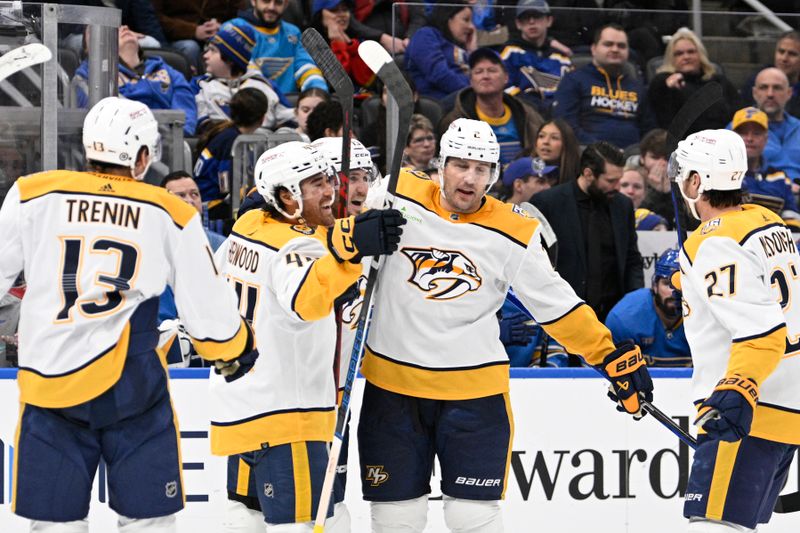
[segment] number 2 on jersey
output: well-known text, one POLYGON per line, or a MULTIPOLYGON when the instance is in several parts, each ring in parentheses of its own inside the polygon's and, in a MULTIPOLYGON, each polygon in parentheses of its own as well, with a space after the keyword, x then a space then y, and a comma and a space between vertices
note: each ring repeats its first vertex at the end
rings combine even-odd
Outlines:
MULTIPOLYGON (((139 252, 135 245, 108 238, 98 238, 90 244, 89 257, 93 254, 117 254, 117 263, 116 272, 98 272, 95 278, 94 284, 111 289, 104 292, 104 298, 81 303, 77 306, 81 314, 88 318, 93 318, 106 315, 114 311, 125 300, 122 291, 131 290, 131 282, 135 277, 138 270, 139 252)), ((71 321, 71 312, 81 297, 80 274, 84 259, 83 253, 84 241, 82 237, 69 238, 62 237, 61 286, 63 305, 56 317, 56 322, 71 321)))

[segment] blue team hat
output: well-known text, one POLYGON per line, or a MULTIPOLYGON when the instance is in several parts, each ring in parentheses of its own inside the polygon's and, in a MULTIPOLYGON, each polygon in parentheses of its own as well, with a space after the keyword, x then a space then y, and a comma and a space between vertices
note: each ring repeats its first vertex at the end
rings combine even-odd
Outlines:
POLYGON ((257 39, 255 31, 251 25, 245 22, 235 19, 226 22, 221 26, 216 34, 211 38, 210 43, 216 45, 223 57, 231 61, 245 71, 251 58, 253 48, 257 39))
POLYGON ((352 3, 347 0, 314 0, 312 6, 312 17, 324 9, 328 10, 332 10, 344 1, 348 6, 352 7, 352 3))
POLYGON ((506 168, 503 173, 502 181, 504 185, 508 187, 512 186, 515 179, 523 179, 529 176, 546 176, 559 168, 554 165, 547 165, 540 158, 524 157, 511 162, 506 168))
POLYGON ((534 13, 541 16, 548 16, 551 14, 549 4, 544 0, 519 0, 516 9, 516 17, 519 18, 526 13, 534 13))
POLYGON ((505 70, 505 65, 499 53, 491 48, 486 47, 482 47, 475 50, 469 55, 468 64, 471 70, 479 60, 486 59, 496 64, 501 65, 505 70))

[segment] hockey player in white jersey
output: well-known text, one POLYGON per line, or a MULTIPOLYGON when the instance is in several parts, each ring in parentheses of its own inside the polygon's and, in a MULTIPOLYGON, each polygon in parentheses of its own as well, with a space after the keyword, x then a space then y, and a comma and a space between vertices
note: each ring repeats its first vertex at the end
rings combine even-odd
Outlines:
POLYGON ((175 532, 175 513, 183 507, 179 433, 168 390, 165 355, 158 350, 157 299, 168 284, 174 289, 176 305, 200 355, 222 362, 229 374, 237 357, 239 376, 254 359, 252 330, 239 315, 234 293, 217 272, 197 211, 166 190, 140 182, 151 162, 158 159, 160 144, 155 118, 144 104, 109 96, 93 107, 85 117, 83 139, 89 172, 49 171, 17 179, 0 210, 0 296, 23 270, 27 284, 19 328, 19 360, 20 418, 16 437, 12 510, 31 521, 31 532, 86 533, 92 483, 101 457, 108 467, 109 506, 119 514, 119 532, 175 532))
POLYGON ((728 130, 706 130, 693 134, 679 143, 668 164, 669 177, 676 179, 689 210, 702 224, 683 244, 680 260, 685 328, 694 362, 692 399, 698 410, 696 425, 701 427, 686 494, 684 514, 690 520, 688 530, 693 533, 713 533, 754 531, 758 524, 768 522, 800 439, 800 310, 794 302, 800 294, 800 261, 791 232, 776 214, 758 205, 742 205, 741 182, 747 170, 746 149, 740 136, 728 130))
MULTIPOLYGON (((216 252, 224 273, 240 295, 241 309, 254 326, 259 350, 263 352, 252 372, 228 385, 212 379, 211 445, 213 454, 239 455, 238 476, 246 484, 253 469, 256 493, 270 533, 313 531, 312 519, 318 503, 335 421, 336 389, 334 374, 336 326, 332 310, 334 301, 361 276, 360 256, 391 254, 397 247, 405 220, 396 210, 376 210, 334 221, 332 210, 336 179, 327 160, 311 145, 291 141, 263 153, 255 167, 256 187, 267 203, 267 210, 251 210, 238 219, 227 242, 216 252)), ((328 530, 333 533, 349 531, 349 518, 343 505, 329 511, 328 530)))
POLYGON ((615 349, 608 331, 552 268, 541 243, 539 223, 517 207, 485 195, 498 176, 499 146, 490 125, 480 121, 458 118, 441 137, 440 168, 436 182, 407 169, 400 172, 394 205, 407 219, 399 251, 383 261, 375 294, 375 306, 362 371, 367 380, 358 431, 362 489, 365 499, 370 501, 373 533, 408 533, 424 531, 433 457, 438 456, 441 468, 445 520, 451 531, 462 533, 497 533, 503 531, 499 502, 504 497, 513 435, 509 396, 509 361, 499 337, 497 314, 510 286, 547 332, 571 353, 579 354, 611 375, 622 409, 640 415, 640 397, 652 399, 652 384, 639 348, 629 344, 615 349))

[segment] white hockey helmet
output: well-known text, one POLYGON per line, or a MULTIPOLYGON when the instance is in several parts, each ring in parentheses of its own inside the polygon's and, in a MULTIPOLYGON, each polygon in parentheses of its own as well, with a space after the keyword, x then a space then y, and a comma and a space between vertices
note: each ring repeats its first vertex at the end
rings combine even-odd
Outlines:
POLYGON ((748 167, 746 149, 742 138, 734 131, 718 129, 719 130, 704 130, 690 135, 684 140, 679 142, 676 150, 671 154, 668 166, 668 177, 678 183, 682 195, 689 205, 692 215, 699 219, 695 205, 697 200, 703 192, 713 190, 722 191, 739 190, 748 167), (697 197, 693 199, 687 197, 682 183, 695 171, 700 177, 700 184, 697 197))
POLYGON ((488 162, 492 164, 492 173, 486 189, 488 191, 498 178, 500 170, 499 160, 500 156, 500 148, 494 132, 489 124, 483 121, 464 118, 458 118, 452 122, 446 132, 442 135, 440 143, 440 154, 438 164, 438 172, 440 187, 444 190, 443 180, 444 170, 448 157, 454 157, 464 159, 488 162))
POLYGON ((294 219, 300 217, 303 210, 303 201, 301 189, 301 182, 306 179, 317 175, 321 173, 335 180, 330 164, 320 151, 309 144, 297 141, 290 141, 279 145, 264 152, 257 160, 254 171, 255 184, 258 191, 264 198, 267 204, 272 206, 284 216, 290 219, 294 219), (298 204, 297 210, 291 214, 284 211, 276 193, 277 187, 286 187, 298 204))
MULTIPOLYGON (((368 149, 357 139, 351 139, 350 165, 350 170, 362 169, 367 171, 367 181, 371 183, 380 178, 380 173, 372 160, 372 157, 368 149)), ((333 168, 337 172, 341 172, 341 163, 342 141, 342 137, 322 137, 310 143, 326 157, 333 168)))
POLYGON ((157 122, 149 108, 143 103, 118 97, 106 97, 90 109, 84 121, 83 134, 83 142, 87 160, 127 167, 133 171, 138 153, 143 146, 148 149, 149 159, 144 171, 139 175, 132 176, 138 180, 143 179, 151 163, 160 160, 161 152, 161 142, 157 122))

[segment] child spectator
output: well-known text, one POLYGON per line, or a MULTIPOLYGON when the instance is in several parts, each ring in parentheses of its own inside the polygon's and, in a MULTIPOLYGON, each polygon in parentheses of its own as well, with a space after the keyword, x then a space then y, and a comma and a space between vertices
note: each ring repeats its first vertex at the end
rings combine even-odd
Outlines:
POLYGON ((467 58, 468 53, 477 48, 477 34, 472 21, 472 8, 465 2, 454 1, 450 4, 437 4, 434 8, 428 25, 418 30, 412 37, 406 52, 406 68, 413 80, 420 95, 437 99, 441 99, 469 85, 467 58))
POLYGON ((206 46, 203 56, 206 74, 194 78, 192 84, 198 111, 198 134, 215 121, 230 120, 230 101, 234 94, 243 88, 253 88, 262 92, 268 100, 268 110, 264 118, 263 127, 273 129, 286 122, 294 119, 290 103, 282 101, 268 80, 257 70, 247 68, 256 39, 256 31, 248 24, 238 19, 224 23, 206 46))
MULTIPOLYGON (((194 135, 197 124, 197 109, 190 85, 182 74, 171 67, 160 57, 144 58, 139 45, 138 35, 126 26, 120 26, 118 34, 118 87, 119 95, 128 99, 138 101, 146 105, 152 110, 167 109, 183 111, 185 115, 184 134, 188 136, 194 135)), ((76 71, 77 85, 77 106, 84 108, 88 107, 88 60, 84 60, 76 71)))
POLYGON ((335 100, 319 103, 313 111, 308 115, 307 122, 307 126, 308 136, 311 142, 323 137, 341 137, 343 128, 343 112, 341 104, 335 100))
POLYGON ((294 119, 297 124, 297 128, 288 127, 284 127, 277 130, 276 133, 297 133, 301 137, 303 142, 310 142, 308 134, 307 125, 308 117, 319 104, 330 101, 330 94, 318 88, 310 88, 301 93, 297 101, 297 105, 294 110, 294 119))
POLYGON ((200 190, 202 201, 208 203, 209 217, 215 219, 231 219, 230 206, 224 202, 230 192, 230 175, 232 167, 232 149, 235 139, 241 134, 253 133, 261 124, 268 107, 267 99, 261 91, 253 88, 239 90, 231 99, 230 108, 230 120, 219 123, 210 128, 200 139, 198 146, 200 154, 194 169, 194 177, 200 190))

